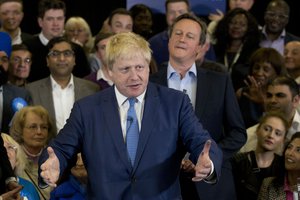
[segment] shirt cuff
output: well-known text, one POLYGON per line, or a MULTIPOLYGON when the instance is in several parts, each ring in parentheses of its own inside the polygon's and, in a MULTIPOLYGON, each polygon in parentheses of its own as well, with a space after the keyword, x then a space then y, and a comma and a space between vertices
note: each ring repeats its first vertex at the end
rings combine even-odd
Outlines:
POLYGON ((13 181, 17 183, 18 183, 17 178, 15 177, 10 177, 5 180, 5 184, 8 185, 8 183, 13 181))

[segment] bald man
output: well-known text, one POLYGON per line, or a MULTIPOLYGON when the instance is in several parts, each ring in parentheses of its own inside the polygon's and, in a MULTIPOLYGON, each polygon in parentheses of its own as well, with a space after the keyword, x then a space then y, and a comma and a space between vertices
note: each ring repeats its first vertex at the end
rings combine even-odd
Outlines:
POLYGON ((298 84, 300 84, 300 41, 293 41, 289 42, 285 45, 284 52, 285 65, 289 74, 295 79, 298 84))

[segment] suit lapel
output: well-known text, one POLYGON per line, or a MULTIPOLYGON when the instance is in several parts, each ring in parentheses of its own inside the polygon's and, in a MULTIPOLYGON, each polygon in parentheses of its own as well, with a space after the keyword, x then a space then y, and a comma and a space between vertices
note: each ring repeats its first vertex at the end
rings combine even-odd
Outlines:
POLYGON ((85 92, 86 87, 85 89, 80 81, 79 81, 80 79, 74 76, 73 75, 74 89, 75 102, 76 101, 80 99, 86 95, 82 95, 86 93, 85 92))
POLYGON ((137 151, 135 165, 134 164, 134 169, 135 171, 137 167, 143 154, 145 148, 150 135, 151 135, 153 127, 155 127, 155 123, 157 118, 157 113, 159 109, 159 100, 157 91, 153 84, 149 83, 145 97, 145 101, 141 128, 138 147, 137 151))
MULTIPOLYGON (((40 90, 36 93, 39 94, 39 98, 42 100, 39 102, 45 102, 45 105, 43 105, 48 111, 50 116, 53 116, 55 120, 55 115, 54 104, 52 94, 52 89, 50 77, 49 76, 39 88, 36 89, 40 90)), ((56 122, 53 123, 56 124, 56 122)))

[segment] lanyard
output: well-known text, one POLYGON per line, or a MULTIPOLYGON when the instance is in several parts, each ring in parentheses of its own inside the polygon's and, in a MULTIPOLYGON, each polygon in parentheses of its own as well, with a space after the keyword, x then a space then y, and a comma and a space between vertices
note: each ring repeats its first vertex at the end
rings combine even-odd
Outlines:
POLYGON ((230 73, 232 70, 233 65, 236 63, 240 56, 243 46, 243 44, 241 44, 237 52, 236 53, 232 62, 230 65, 231 66, 229 66, 227 53, 225 51, 224 60, 224 64, 227 68, 230 73))

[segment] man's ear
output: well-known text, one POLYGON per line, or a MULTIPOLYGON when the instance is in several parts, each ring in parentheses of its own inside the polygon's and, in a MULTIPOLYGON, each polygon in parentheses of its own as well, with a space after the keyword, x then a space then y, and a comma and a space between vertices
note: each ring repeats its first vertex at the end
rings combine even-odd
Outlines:
POLYGON ((42 28, 42 23, 43 19, 39 17, 38 17, 37 21, 38 20, 39 27, 42 28))
POLYGON ((299 95, 295 95, 297 96, 293 97, 293 102, 294 108, 297 108, 299 105, 300 100, 300 96, 299 95))

